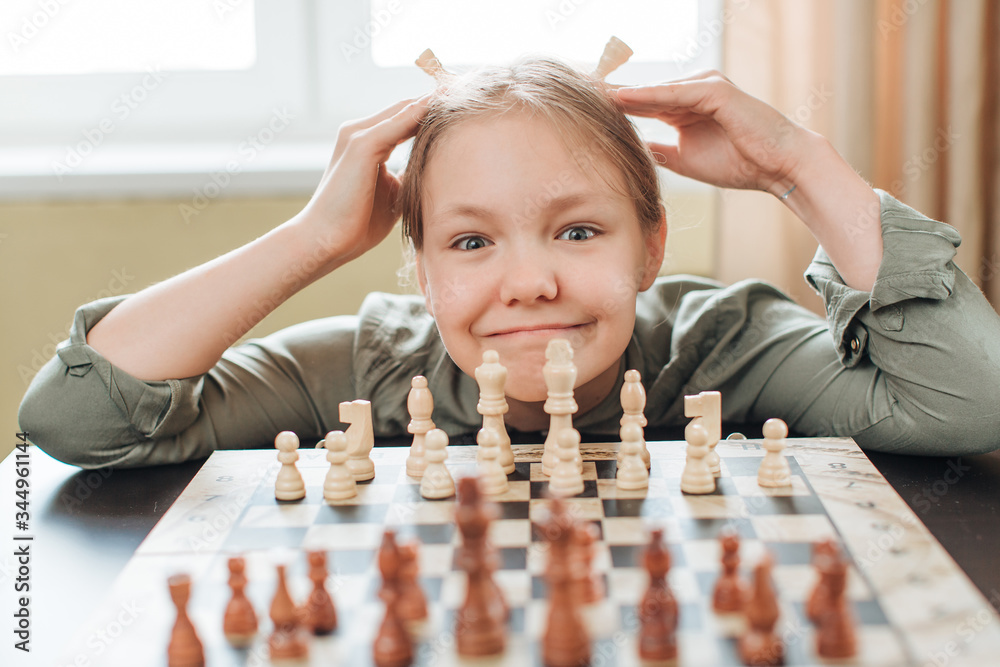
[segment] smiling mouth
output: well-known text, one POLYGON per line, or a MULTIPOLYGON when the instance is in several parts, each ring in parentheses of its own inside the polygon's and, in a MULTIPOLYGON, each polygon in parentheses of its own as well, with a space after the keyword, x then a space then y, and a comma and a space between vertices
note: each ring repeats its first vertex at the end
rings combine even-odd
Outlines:
POLYGON ((487 335, 487 337, 510 336, 550 336, 575 331, 585 326, 584 324, 570 325, 562 325, 549 324, 533 327, 513 328, 496 332, 487 335))

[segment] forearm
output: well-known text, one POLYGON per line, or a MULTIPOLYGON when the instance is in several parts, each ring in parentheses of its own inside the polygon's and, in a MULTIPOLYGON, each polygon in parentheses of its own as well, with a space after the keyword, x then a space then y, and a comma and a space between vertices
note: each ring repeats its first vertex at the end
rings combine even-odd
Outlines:
POLYGON ((882 243, 879 199, 874 191, 836 151, 828 141, 815 133, 803 131, 804 155, 796 172, 787 180, 781 179, 770 188, 771 193, 779 197, 795 187, 794 191, 782 200, 807 226, 828 255, 848 286, 861 291, 871 291, 882 259, 882 243))
POLYGON ((225 255, 144 290, 121 303, 91 329, 87 338, 87 343, 116 366, 142 380, 160 380, 191 377, 205 373, 216 364, 225 350, 290 296, 338 266, 336 249, 328 237, 323 244, 311 230, 311 221, 300 216, 276 228, 267 234, 225 255))

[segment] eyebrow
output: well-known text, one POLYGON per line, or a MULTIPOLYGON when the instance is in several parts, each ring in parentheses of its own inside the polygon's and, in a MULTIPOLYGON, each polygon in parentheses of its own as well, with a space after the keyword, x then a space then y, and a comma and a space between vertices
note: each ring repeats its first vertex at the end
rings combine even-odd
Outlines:
MULTIPOLYGON (((573 193, 549 199, 541 196, 526 200, 524 207, 526 209, 532 206, 536 206, 541 210, 563 210, 591 202, 599 198, 594 195, 587 193, 573 193)), ((469 203, 459 203, 445 208, 436 215, 446 217, 457 216, 484 219, 494 218, 494 210, 485 207, 469 203)))

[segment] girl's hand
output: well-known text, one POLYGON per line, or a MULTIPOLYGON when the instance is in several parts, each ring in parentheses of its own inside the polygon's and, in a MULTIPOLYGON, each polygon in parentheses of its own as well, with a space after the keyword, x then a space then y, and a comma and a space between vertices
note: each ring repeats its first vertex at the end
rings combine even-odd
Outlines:
POLYGON ((414 136, 426 109, 428 95, 421 98, 401 101, 367 118, 345 124, 340 128, 333 156, 314 195, 300 215, 316 228, 317 243, 330 252, 330 259, 342 264, 361 255, 382 241, 392 228, 397 217, 394 210, 400 183, 399 177, 388 170, 385 163, 396 146, 414 136))
POLYGON ((677 146, 652 142, 648 144, 659 163, 679 174, 721 187, 772 191, 776 195, 784 182, 796 182, 804 136, 810 133, 765 103, 743 92, 718 71, 708 71, 680 80, 650 85, 618 88, 614 91, 627 114, 660 119, 679 131, 677 146))

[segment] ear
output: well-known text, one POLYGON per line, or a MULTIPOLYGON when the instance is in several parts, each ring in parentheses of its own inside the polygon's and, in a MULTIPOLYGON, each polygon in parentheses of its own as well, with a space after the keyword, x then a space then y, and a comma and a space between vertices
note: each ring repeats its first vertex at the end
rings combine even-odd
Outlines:
POLYGON ((423 262, 422 252, 418 250, 414 252, 415 271, 419 288, 421 293, 424 297, 427 311, 433 316, 433 311, 430 296, 427 287, 427 279, 423 262))
POLYGON ((657 229, 646 234, 645 242, 646 246, 646 262, 643 269, 642 279, 638 291, 644 291, 650 288, 657 277, 663 262, 665 251, 665 245, 668 227, 665 216, 665 209, 661 205, 659 225, 657 229))

